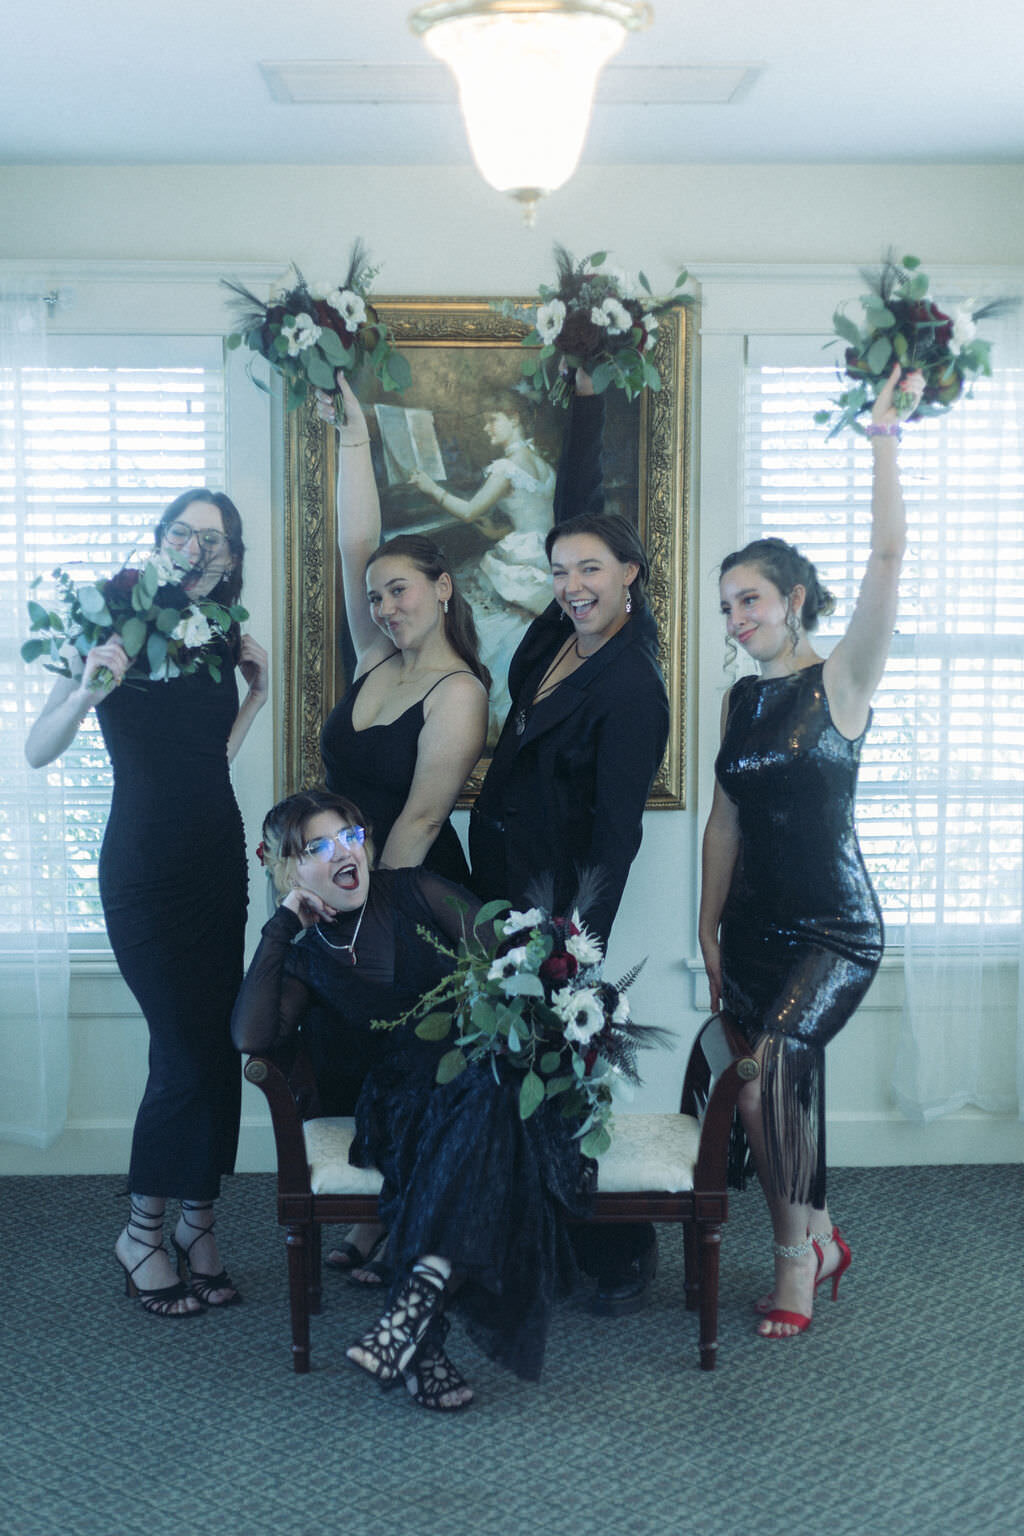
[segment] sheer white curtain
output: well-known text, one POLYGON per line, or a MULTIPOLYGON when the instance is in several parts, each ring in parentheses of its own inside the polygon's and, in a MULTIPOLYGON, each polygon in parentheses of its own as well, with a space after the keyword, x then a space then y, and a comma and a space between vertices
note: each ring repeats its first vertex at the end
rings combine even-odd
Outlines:
POLYGON ((894 651, 893 666, 913 665, 913 685, 908 688, 906 749, 912 785, 909 908, 905 933, 905 1005, 893 1086, 898 1104, 909 1117, 925 1122, 969 1105, 991 1112, 1024 1114, 1024 1010, 1021 985, 1024 828, 1024 331, 1019 313, 981 327, 994 340, 993 359, 999 377, 946 417, 918 478, 906 481, 913 530, 901 605, 911 636, 894 651))
POLYGON ((29 526, 29 480, 39 480, 39 466, 27 465, 22 425, 23 399, 19 384, 22 370, 46 367, 46 309, 40 284, 24 279, 18 282, 19 293, 0 285, 0 539, 3 545, 0 567, 0 959, 0 1138, 41 1148, 59 1137, 66 1120, 69 1080, 68 1004, 69 972, 66 897, 64 808, 60 771, 31 771, 23 755, 24 738, 52 680, 38 665, 26 669, 19 656, 20 643, 27 635, 26 605, 33 571, 26 537, 29 526))

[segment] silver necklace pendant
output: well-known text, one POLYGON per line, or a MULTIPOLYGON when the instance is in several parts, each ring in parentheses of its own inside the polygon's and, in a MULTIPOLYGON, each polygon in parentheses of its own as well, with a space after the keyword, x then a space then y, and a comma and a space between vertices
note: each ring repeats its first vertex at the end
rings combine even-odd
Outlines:
POLYGON ((340 945, 332 943, 324 934, 318 923, 316 925, 316 931, 325 944, 333 951, 342 954, 348 954, 350 964, 354 967, 357 963, 357 958, 355 950, 355 943, 358 937, 365 912, 368 899, 368 894, 362 905, 350 943, 340 945))

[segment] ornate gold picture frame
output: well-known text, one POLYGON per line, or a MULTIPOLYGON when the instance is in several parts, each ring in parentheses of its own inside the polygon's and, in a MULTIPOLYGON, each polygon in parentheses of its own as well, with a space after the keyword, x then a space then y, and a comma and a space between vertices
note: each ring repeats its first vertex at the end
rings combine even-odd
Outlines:
MULTIPOLYGON (((485 419, 506 411, 519 416, 539 456, 554 466, 567 415, 555 406, 530 406, 515 388, 520 375, 522 324, 497 312, 483 299, 400 299, 377 304, 412 364, 413 384, 401 397, 359 391, 367 413, 382 499, 383 537, 411 528, 462 541, 451 555, 459 582, 481 556, 470 540, 488 541, 432 508, 433 518, 425 517, 426 501, 410 485, 395 483, 394 464, 386 471, 377 405, 399 406, 430 415, 451 488, 470 495, 500 451, 484 435, 485 419)), ((659 629, 661 662, 670 700, 670 735, 665 757, 649 798, 649 808, 682 809, 685 790, 685 605, 692 438, 692 315, 681 309, 662 321, 653 358, 663 380, 663 389, 629 405, 618 391, 608 391, 604 457, 606 507, 635 519, 652 561, 651 604, 659 629)), ((283 720, 279 794, 322 780, 319 738, 323 722, 346 685, 348 647, 337 555, 335 500, 335 438, 308 403, 285 420, 285 568, 283 588, 283 720)), ((459 803, 471 805, 488 763, 485 757, 469 779, 459 803)), ((498 684, 505 680, 484 652, 498 684)), ((489 529, 490 548, 502 532, 489 529)))

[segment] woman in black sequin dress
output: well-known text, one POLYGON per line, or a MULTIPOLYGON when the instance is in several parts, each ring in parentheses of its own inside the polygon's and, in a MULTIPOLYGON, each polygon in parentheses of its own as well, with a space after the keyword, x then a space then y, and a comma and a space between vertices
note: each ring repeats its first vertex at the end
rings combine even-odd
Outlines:
POLYGON ((897 469, 898 422, 915 407, 924 381, 915 373, 898 385, 914 403, 899 413, 891 403, 900 372, 897 367, 875 405, 868 430, 874 457, 871 551, 853 615, 841 641, 823 662, 808 637, 831 602, 810 562, 780 539, 760 539, 722 562, 720 591, 728 633, 761 667, 761 677, 742 677, 725 698, 714 798, 704 840, 700 936, 714 1010, 722 1005, 734 1015, 761 1063, 761 1075, 741 1092, 740 1115, 773 1221, 775 1265, 774 1293, 759 1302, 761 1336, 790 1338, 808 1327, 818 1283, 831 1277, 834 1296, 851 1254, 827 1211, 824 1128, 824 1048, 858 1007, 880 963, 883 941, 881 915, 856 838, 853 805, 860 750, 870 718, 870 701, 885 665, 896 614, 898 579, 905 543, 905 519, 897 469))
MULTIPOLYGON (((267 695, 267 654, 250 636, 235 636, 223 644, 224 664, 218 681, 205 669, 157 683, 129 672, 129 659, 117 638, 91 649, 77 678, 58 680, 25 745, 30 762, 39 767, 62 755, 94 705, 113 767, 114 791, 100 858, 100 894, 114 956, 146 1019, 150 1035, 149 1076, 135 1126, 128 1179, 131 1216, 115 1247, 130 1291, 154 1315, 180 1317, 241 1299, 224 1270, 212 1228, 221 1177, 234 1167, 240 1108, 240 1070, 228 1031, 231 1011, 242 973, 246 899, 246 867, 242 824, 228 769, 267 695), (179 1198, 182 1211, 172 1239, 190 1284, 177 1281, 162 1239, 166 1199, 179 1198), (89 686, 99 668, 108 667, 116 683, 105 689, 89 686), (235 666, 250 687, 240 706, 235 666)), ((192 569, 182 584, 192 596, 230 604, 241 594, 244 549, 240 516, 228 496, 197 489, 175 499, 156 528, 156 545, 173 549, 192 569)))
POLYGON ((385 1177, 380 1210, 389 1230, 389 1255, 395 1274, 388 1312, 347 1354, 384 1386, 403 1379, 416 1402, 448 1411, 466 1405, 473 1394, 444 1352, 443 1302, 453 1270, 463 1279, 455 1299, 475 1340, 493 1357, 527 1379, 539 1376, 553 1299, 571 1286, 575 1273, 563 1216, 584 1214, 592 1164, 579 1153, 574 1124, 564 1119, 550 1100, 524 1123, 518 1111, 518 1082, 477 1062, 444 1086, 435 1083, 437 1060, 451 1042, 424 1043, 409 1025, 375 1032, 372 1020, 400 1018, 451 969, 451 961, 422 930, 437 936, 449 951, 471 927, 480 904, 470 893, 424 869, 370 870, 361 814, 349 801, 320 790, 294 795, 270 811, 264 826, 264 857, 284 900, 268 923, 236 1003, 231 1032, 240 1051, 270 1050, 299 1033, 313 1062, 324 1113, 347 1113, 351 1076, 366 1074, 355 1108, 354 1163, 378 1167, 385 1177))

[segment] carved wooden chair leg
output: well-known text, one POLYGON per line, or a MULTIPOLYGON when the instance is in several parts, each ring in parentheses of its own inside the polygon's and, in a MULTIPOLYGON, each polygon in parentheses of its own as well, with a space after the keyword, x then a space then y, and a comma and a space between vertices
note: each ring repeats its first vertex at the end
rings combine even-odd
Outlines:
POLYGON ((316 1222, 312 1222, 309 1229, 308 1282, 309 1312, 313 1315, 320 1315, 322 1307, 322 1226, 316 1222))
POLYGON ((293 1370, 300 1374, 308 1373, 310 1368, 309 1281, 309 1266, 310 1248, 308 1223, 288 1226, 286 1236, 289 1270, 289 1289, 292 1331, 293 1370))
POLYGON ((720 1222, 700 1222, 700 1364, 702 1370, 714 1370, 718 1344, 717 1340, 719 1264, 722 1227, 720 1222))

